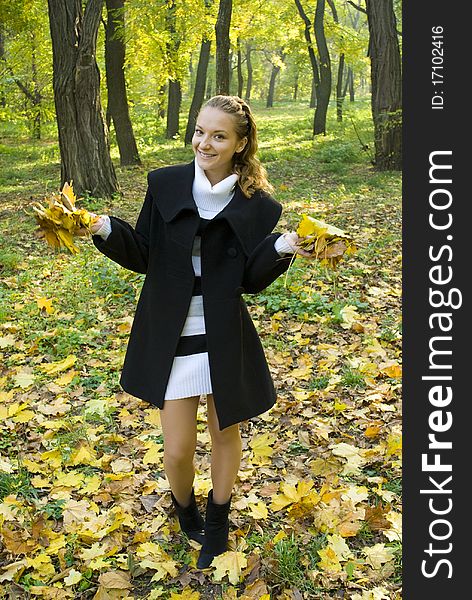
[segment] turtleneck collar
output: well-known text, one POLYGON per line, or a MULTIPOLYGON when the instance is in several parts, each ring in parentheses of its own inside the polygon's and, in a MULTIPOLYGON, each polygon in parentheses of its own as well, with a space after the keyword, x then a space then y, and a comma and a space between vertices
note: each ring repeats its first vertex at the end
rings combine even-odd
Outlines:
POLYGON ((233 197, 238 178, 238 174, 232 174, 216 184, 212 186, 206 175, 204 170, 198 165, 197 160, 194 160, 195 170, 195 175, 192 188, 194 199, 201 217, 206 218, 212 218, 226 206, 233 197))

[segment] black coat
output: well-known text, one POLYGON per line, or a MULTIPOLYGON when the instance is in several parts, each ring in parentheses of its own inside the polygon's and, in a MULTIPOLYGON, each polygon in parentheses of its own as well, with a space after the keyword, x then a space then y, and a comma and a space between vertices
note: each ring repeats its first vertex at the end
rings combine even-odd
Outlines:
MULTIPOLYGON (((249 200, 237 185, 233 200, 207 225, 201 240, 202 287, 208 352, 214 401, 221 429, 263 413, 275 403, 276 395, 261 343, 241 294, 260 292, 288 268, 291 256, 281 258, 273 247, 279 234, 271 234, 281 215, 281 205, 264 192, 257 190, 249 200)), ((191 258, 193 242, 199 225, 199 217, 192 193, 194 167, 192 163, 161 168, 148 173, 148 190, 135 228, 119 218, 111 217, 112 232, 106 241, 97 235, 93 237, 94 244, 104 254, 126 268, 146 275, 131 331, 120 382, 125 391, 162 408, 171 367, 192 296, 194 275, 191 258)))

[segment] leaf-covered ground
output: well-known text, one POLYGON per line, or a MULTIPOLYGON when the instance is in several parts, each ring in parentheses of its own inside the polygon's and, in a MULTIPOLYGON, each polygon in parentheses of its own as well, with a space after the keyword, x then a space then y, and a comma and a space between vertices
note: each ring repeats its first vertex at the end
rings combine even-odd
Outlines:
MULTIPOLYGON (((34 236, 35 222, 27 204, 59 188, 58 149, 54 139, 36 143, 6 135, 0 141, 2 152, 0 251, 0 598, 167 599, 303 599, 398 600, 401 596, 401 251, 400 174, 375 174, 348 121, 330 125, 335 134, 311 141, 309 111, 302 105, 257 111, 261 135, 261 154, 284 210, 279 229, 294 228, 304 212, 351 232, 359 250, 340 264, 337 274, 297 258, 289 272, 257 297, 245 297, 264 345, 278 393, 278 402, 271 411, 242 425, 243 457, 231 511, 230 550, 204 573, 195 569, 198 545, 187 541, 178 530, 162 465, 162 440, 158 410, 124 393, 117 383, 142 276, 123 270, 96 252, 89 240, 79 240, 80 254, 54 253, 34 236)), ((110 212, 135 222, 144 194, 147 169, 191 159, 191 150, 174 141, 161 142, 157 149, 142 139, 144 167, 117 171, 124 196, 109 202, 88 197, 77 204, 92 210, 110 212)), ((199 409, 196 493, 201 508, 211 484, 209 476, 209 438, 205 423, 204 397, 199 409)), ((352 113, 365 142, 371 138, 369 110, 352 113)))

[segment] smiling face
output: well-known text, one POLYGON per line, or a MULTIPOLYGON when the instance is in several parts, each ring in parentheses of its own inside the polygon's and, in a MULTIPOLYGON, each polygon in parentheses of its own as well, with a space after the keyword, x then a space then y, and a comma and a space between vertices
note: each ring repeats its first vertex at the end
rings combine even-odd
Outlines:
POLYGON ((247 138, 240 139, 236 133, 234 119, 231 115, 217 108, 211 107, 204 107, 198 115, 195 132, 191 141, 198 165, 204 170, 210 182, 214 185, 225 178, 233 172, 233 157, 236 152, 242 151, 247 142, 247 138))

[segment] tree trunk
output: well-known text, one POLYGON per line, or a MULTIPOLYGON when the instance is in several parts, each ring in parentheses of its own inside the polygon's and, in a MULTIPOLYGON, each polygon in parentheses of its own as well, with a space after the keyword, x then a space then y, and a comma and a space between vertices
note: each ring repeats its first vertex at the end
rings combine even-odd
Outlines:
POLYGON ((106 0, 107 16, 107 21, 105 29, 105 62, 108 97, 107 112, 107 124, 113 120, 120 157, 121 166, 141 164, 129 114, 124 67, 125 63, 124 20, 124 0, 106 0))
POLYGON ((298 98, 299 80, 299 73, 298 68, 295 74, 295 77, 293 89, 293 99, 295 102, 298 98))
POLYGON ((179 134, 179 117, 182 98, 181 85, 180 81, 176 80, 170 80, 168 90, 167 126, 166 129, 166 139, 172 139, 179 134))
POLYGON ((314 122, 313 135, 326 134, 326 122, 332 83, 331 67, 331 63, 324 30, 325 0, 317 0, 314 23, 314 28, 320 63, 320 80, 317 89, 317 106, 315 111, 314 122))
POLYGON ((100 98, 100 75, 96 60, 96 43, 102 8, 103 0, 88 0, 83 11, 80 0, 48 0, 49 19, 53 53, 53 84, 61 159, 61 183, 73 181, 74 190, 77 195, 89 193, 95 196, 109 197, 118 190, 118 184, 109 151, 108 131, 104 119, 100 98))
POLYGON ((219 94, 229 95, 230 71, 229 55, 230 47, 230 40, 229 35, 232 11, 232 0, 220 0, 218 15, 215 27, 216 37, 216 93, 219 94))
POLYGON ((31 62, 32 70, 33 95, 32 102, 32 134, 34 139, 41 139, 41 112, 42 96, 39 83, 36 58, 36 41, 34 31, 31 38, 32 44, 32 64, 31 62))
POLYGON ((344 53, 340 55, 339 60, 337 79, 336 90, 336 101, 337 117, 337 121, 341 122, 343 117, 343 106, 345 95, 343 91, 344 89, 343 82, 343 78, 345 57, 344 53))
POLYGON ((157 114, 160 119, 164 119, 166 115, 166 100, 167 88, 167 84, 163 84, 165 85, 161 85, 157 92, 157 114))
MULTIPOLYGON (((0 21, 0 64, 3 64, 5 57, 4 34, 3 25, 0 21)), ((2 84, 0 90, 0 106, 4 108, 6 107, 6 100, 5 91, 2 84)))
POLYGON ((166 45, 167 59, 169 72, 168 93, 167 112, 166 135, 166 139, 174 139, 179 133, 179 117, 182 98, 181 83, 174 64, 177 56, 180 45, 180 40, 178 37, 176 26, 176 5, 175 0, 170 0, 167 7, 166 20, 166 28, 169 34, 169 40, 166 45))
POLYGON ((317 85, 314 75, 312 78, 311 87, 310 104, 310 108, 316 108, 317 102, 317 95, 316 93, 317 85))
MULTIPOLYGON (((211 72, 211 70, 210 69, 210 74, 208 77, 207 85, 205 95, 205 99, 207 100, 211 98, 212 97, 213 85, 213 80, 211 72)), ((211 55, 210 57, 210 62, 211 60, 211 55)))
POLYGON ((237 70, 238 84, 238 88, 237 95, 241 98, 243 94, 244 80, 242 70, 242 62, 241 41, 238 37, 237 52, 237 70))
POLYGON ((366 0, 366 6, 369 29, 369 49, 368 53, 371 63, 372 101, 372 112, 374 124, 375 158, 375 168, 380 171, 387 170, 402 170, 402 127, 401 110, 402 106, 401 85, 401 62, 396 25, 396 20, 393 8, 393 0, 366 0))
POLYGON ((187 144, 191 143, 191 142, 195 128, 196 118, 204 99, 206 81, 208 65, 210 56, 211 40, 202 40, 198 64, 194 91, 188 117, 184 143, 187 144))
POLYGON ((275 88, 275 84, 277 76, 280 71, 280 66, 276 65, 272 65, 271 75, 270 78, 267 98, 266 103, 266 108, 270 108, 273 107, 275 88))
POLYGON ((354 88, 354 80, 353 71, 351 67, 349 67, 348 72, 349 92, 350 102, 354 102, 355 101, 354 88))
POLYGON ((314 50, 314 46, 311 35, 311 30, 312 24, 305 11, 300 1, 301 0, 295 0, 298 11, 305 25, 304 34, 306 40, 312 71, 313 78, 312 79, 312 85, 310 103, 310 108, 315 108, 317 105, 317 90, 320 80, 320 74, 318 64, 314 50))
MULTIPOLYGON (((345 58, 345 54, 341 53, 339 57, 336 88, 336 99, 337 121, 341 122, 343 116, 342 112, 345 93, 343 93, 343 81, 345 58)), ((333 17, 334 22, 338 24, 339 20, 337 12, 335 5, 334 0, 327 0, 328 4, 331 9, 333 17)))
POLYGON ((246 103, 250 103, 252 89, 253 75, 253 67, 251 57, 252 52, 253 48, 252 48, 250 43, 246 43, 246 58, 247 74, 247 78, 245 98, 246 103))

